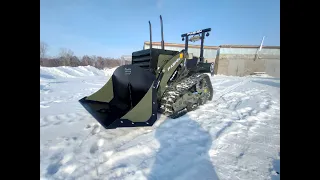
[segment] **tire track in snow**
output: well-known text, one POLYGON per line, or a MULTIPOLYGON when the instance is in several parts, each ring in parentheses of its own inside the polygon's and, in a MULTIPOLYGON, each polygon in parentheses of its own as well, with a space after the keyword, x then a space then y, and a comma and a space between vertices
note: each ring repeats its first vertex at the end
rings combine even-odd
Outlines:
MULTIPOLYGON (((268 114, 275 114, 274 121, 278 122, 275 112, 279 110, 278 108, 274 107, 273 103, 278 103, 271 101, 271 94, 262 90, 261 92, 250 91, 245 95, 252 98, 253 92, 257 97, 262 93, 267 94, 263 96, 262 95, 263 101, 257 104, 261 109, 256 112, 250 107, 246 107, 238 109, 239 106, 245 98, 240 96, 236 96, 231 99, 227 99, 224 103, 225 107, 229 109, 230 107, 230 115, 226 115, 220 119, 225 119, 225 125, 216 133, 215 146, 209 153, 222 179, 265 179, 269 174, 267 164, 271 163, 271 159, 262 159, 265 157, 276 157, 278 147, 276 142, 279 138, 279 136, 269 136, 273 133, 267 133, 270 131, 274 131, 275 128, 269 129, 272 127, 261 126, 262 122, 265 122, 262 124, 270 124, 271 116, 265 116, 268 114), (221 164, 230 164, 227 168, 219 165, 221 164), (254 161, 248 164, 247 159, 251 158, 254 161), (234 116, 239 118, 233 119, 231 113, 235 111, 234 116), (243 172, 251 171, 249 175, 243 172), (256 134, 252 133, 255 128, 256 134)), ((218 112, 225 111, 219 107, 214 111, 218 112)), ((215 132, 217 131, 211 131, 211 134, 215 132)), ((227 94, 226 91, 222 94, 227 94)))
MULTIPOLYGON (((91 130, 87 136, 79 140, 80 142, 78 146, 72 151, 79 157, 75 161, 84 165, 78 166, 77 171, 82 171, 84 167, 89 172, 96 174, 89 177, 92 178, 93 176, 98 177, 108 174, 109 171, 113 172, 125 168, 120 165, 119 167, 110 167, 110 164, 119 163, 123 160, 122 156, 125 156, 129 158, 133 156, 140 155, 145 142, 143 143, 138 143, 140 138, 144 139, 144 138, 148 137, 150 142, 146 144, 154 143, 156 141, 150 133, 154 132, 153 130, 157 128, 161 124, 158 122, 163 122, 166 117, 164 116, 160 116, 157 122, 151 127, 122 128, 118 129, 112 129, 107 131, 101 130, 102 126, 96 123, 92 124, 88 124, 84 129, 91 130), (95 161, 97 164, 89 166, 84 164, 86 158, 90 158, 90 162, 95 161), (91 144, 87 149, 87 151, 83 150, 83 144, 91 144), (102 140, 108 143, 99 146, 97 142, 102 140), (137 149, 136 144, 141 145, 141 147, 137 149), (92 141, 95 139, 100 139, 97 141, 92 141), (87 156, 90 154, 92 156, 87 156)), ((153 150, 154 153, 155 149, 150 149, 146 146, 144 150, 146 154, 146 158, 152 159, 147 154, 153 150)), ((140 164, 146 161, 143 158, 140 164)))
POLYGON ((229 87, 224 89, 225 90, 220 91, 216 94, 213 95, 213 97, 212 101, 218 101, 225 95, 233 91, 239 87, 244 85, 250 81, 247 77, 246 79, 242 80, 242 81, 235 84, 229 87))
POLYGON ((46 127, 50 127, 53 125, 59 125, 63 123, 66 123, 71 124, 76 122, 81 121, 87 118, 91 118, 92 117, 87 114, 83 113, 78 113, 74 112, 76 113, 71 113, 55 115, 51 115, 40 118, 40 128, 46 127))
MULTIPOLYGON (((59 96, 55 96, 48 98, 43 98, 42 102, 41 100, 40 103, 40 108, 49 108, 52 104, 59 103, 63 103, 68 102, 77 101, 81 98, 84 97, 83 92, 81 93, 74 93, 71 95, 64 97, 59 96)), ((96 90, 96 88, 88 88, 83 91, 91 91, 96 90)))
MULTIPOLYGON (((136 150, 136 146, 122 148, 127 144, 135 140, 135 138, 143 137, 145 135, 151 132, 151 131, 145 128, 139 128, 121 129, 106 131, 101 130, 102 126, 98 124, 94 123, 94 125, 89 124, 85 129, 90 130, 87 136, 79 139, 77 147, 73 148, 72 152, 75 154, 73 160, 72 160, 74 164, 77 164, 77 168, 73 172, 73 177, 82 177, 82 175, 78 175, 79 173, 84 171, 88 172, 88 178, 99 177, 108 171, 120 170, 123 167, 111 167, 111 169, 107 168, 108 164, 113 164, 124 158, 120 158, 125 155, 129 158, 132 156, 137 155, 141 152, 141 149, 137 148, 136 150), (89 165, 85 163, 87 161, 95 163, 89 165), (84 143, 90 146, 83 146, 84 143)), ((60 169, 66 168, 65 166, 61 166, 60 169)))

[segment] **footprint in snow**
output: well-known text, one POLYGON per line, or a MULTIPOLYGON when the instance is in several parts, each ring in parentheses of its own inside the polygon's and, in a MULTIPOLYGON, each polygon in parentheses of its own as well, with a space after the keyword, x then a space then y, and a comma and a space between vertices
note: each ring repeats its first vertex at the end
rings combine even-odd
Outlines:
POLYGON ((90 154, 93 154, 98 151, 101 146, 103 146, 104 142, 104 140, 103 139, 99 139, 97 142, 93 143, 91 147, 90 148, 90 154))
POLYGON ((63 122, 60 121, 53 124, 54 125, 59 125, 63 122))
POLYGON ((91 132, 92 135, 94 135, 98 133, 99 131, 100 133, 100 129, 99 125, 96 124, 93 126, 93 130, 91 132))
POLYGON ((73 120, 69 120, 68 123, 73 123, 75 121, 73 120))
POLYGON ((86 129, 90 129, 91 127, 91 125, 89 124, 84 128, 86 129))
POLYGON ((58 162, 50 164, 47 168, 47 173, 48 175, 52 175, 56 174, 59 170, 61 166, 61 163, 58 162))
POLYGON ((40 105, 40 108, 49 108, 51 106, 44 105, 40 105))

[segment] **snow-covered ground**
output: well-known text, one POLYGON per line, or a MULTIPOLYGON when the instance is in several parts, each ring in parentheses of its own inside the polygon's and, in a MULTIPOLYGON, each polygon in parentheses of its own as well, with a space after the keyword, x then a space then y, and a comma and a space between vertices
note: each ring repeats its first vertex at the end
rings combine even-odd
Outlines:
POLYGON ((161 116, 153 127, 123 128, 108 130, 102 128, 84 109, 78 102, 80 98, 91 94, 103 86, 108 80, 114 69, 101 71, 92 67, 66 67, 50 68, 40 67, 40 179, 62 179, 66 180, 97 179, 168 180, 195 180, 210 180, 217 179, 226 180, 249 179, 253 180, 272 179, 280 179, 280 79, 269 77, 234 77, 218 75, 211 78, 215 93, 212 101, 197 110, 177 119, 171 119, 161 116))

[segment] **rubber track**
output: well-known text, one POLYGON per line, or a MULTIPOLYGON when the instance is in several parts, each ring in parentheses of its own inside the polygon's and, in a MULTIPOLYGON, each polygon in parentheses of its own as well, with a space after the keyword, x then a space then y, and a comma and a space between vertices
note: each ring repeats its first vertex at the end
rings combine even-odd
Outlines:
MULTIPOLYGON (((159 109, 160 113, 161 113, 171 118, 177 118, 187 113, 188 112, 185 108, 177 112, 173 112, 172 104, 176 102, 176 101, 182 94, 187 92, 190 88, 205 78, 208 81, 210 81, 209 75, 201 73, 197 73, 184 79, 183 80, 172 87, 168 87, 166 91, 164 93, 162 98, 161 99, 161 105, 159 109)), ((211 82, 209 82, 208 85, 211 85, 211 82)), ((212 93, 211 96, 212 98, 212 93)))

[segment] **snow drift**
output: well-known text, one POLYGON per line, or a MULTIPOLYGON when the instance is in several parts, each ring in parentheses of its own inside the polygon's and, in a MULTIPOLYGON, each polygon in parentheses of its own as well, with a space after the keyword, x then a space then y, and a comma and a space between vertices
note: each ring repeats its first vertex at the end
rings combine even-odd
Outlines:
POLYGON ((214 90, 213 100, 197 110, 177 119, 171 119, 161 116, 153 127, 122 128, 111 130, 105 130, 82 108, 78 101, 82 97, 93 93, 103 86, 108 80, 115 68, 111 69, 99 70, 93 67, 88 66, 84 67, 64 67, 50 68, 40 67, 40 179, 146 179, 150 180, 157 179, 219 179, 223 180, 246 179, 252 179, 256 180, 280 178, 280 78, 250 76, 246 77, 231 77, 218 75, 211 78, 214 90))
POLYGON ((99 70, 94 67, 90 66, 82 66, 74 67, 62 66, 60 67, 40 67, 40 78, 46 78, 51 79, 59 77, 70 78, 80 77, 89 76, 100 76, 105 75, 104 72, 99 70))

